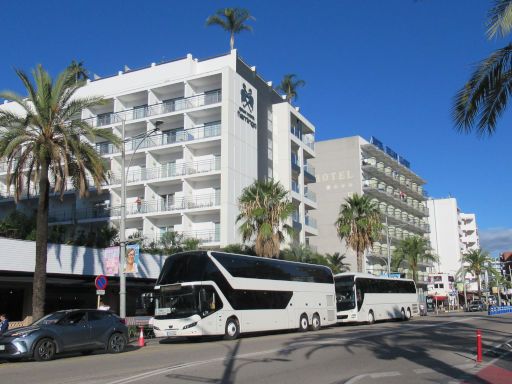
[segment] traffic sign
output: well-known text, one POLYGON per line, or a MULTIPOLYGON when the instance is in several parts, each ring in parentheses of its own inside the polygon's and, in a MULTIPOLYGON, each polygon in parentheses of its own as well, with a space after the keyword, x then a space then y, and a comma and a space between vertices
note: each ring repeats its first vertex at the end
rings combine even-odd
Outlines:
POLYGON ((103 295, 105 294, 105 290, 96 290, 96 294, 99 295, 103 295))
POLYGON ((99 290, 105 290, 108 284, 108 280, 106 276, 102 275, 98 275, 95 279, 95 285, 98 291, 99 290))

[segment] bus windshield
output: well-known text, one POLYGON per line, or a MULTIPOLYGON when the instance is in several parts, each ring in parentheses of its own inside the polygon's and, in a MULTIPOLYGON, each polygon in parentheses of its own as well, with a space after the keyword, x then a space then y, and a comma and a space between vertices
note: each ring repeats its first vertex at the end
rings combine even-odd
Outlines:
POLYGON ((166 290, 164 286, 157 295, 155 310, 155 319, 172 319, 189 317, 199 312, 198 303, 198 296, 196 286, 185 286, 175 290, 166 290))
POLYGON ((336 277, 335 280, 336 300, 337 304, 337 311, 341 311, 353 309, 355 308, 354 282, 354 276, 345 276, 343 277, 336 277))

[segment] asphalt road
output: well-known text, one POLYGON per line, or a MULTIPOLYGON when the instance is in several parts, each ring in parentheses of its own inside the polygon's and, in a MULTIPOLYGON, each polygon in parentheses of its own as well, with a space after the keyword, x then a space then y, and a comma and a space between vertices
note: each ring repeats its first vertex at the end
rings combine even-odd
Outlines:
POLYGON ((16 362, 0 363, 0 382, 9 384, 26 383, 79 383, 88 384, 105 383, 114 384, 137 383, 338 383, 380 384, 395 383, 482 383, 493 384, 512 383, 512 314, 489 317, 483 313, 456 313, 430 317, 417 318, 408 322, 388 322, 371 325, 339 326, 308 333, 287 333, 246 336, 236 341, 217 340, 198 342, 171 340, 149 340, 147 347, 139 348, 133 345, 128 352, 117 355, 99 353, 89 356, 66 355, 50 362, 16 362), (483 330, 484 360, 482 364, 476 364, 476 328, 483 330))

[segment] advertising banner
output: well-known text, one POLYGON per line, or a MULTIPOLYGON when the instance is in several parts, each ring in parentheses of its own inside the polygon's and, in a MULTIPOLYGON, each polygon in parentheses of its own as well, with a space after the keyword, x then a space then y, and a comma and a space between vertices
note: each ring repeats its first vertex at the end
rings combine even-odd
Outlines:
POLYGON ((127 274, 138 273, 138 268, 140 252, 140 248, 139 244, 130 244, 126 246, 125 265, 124 273, 127 274))
POLYGON ((110 247, 105 249, 104 250, 102 258, 103 270, 104 275, 109 276, 115 276, 119 274, 119 246, 110 247))

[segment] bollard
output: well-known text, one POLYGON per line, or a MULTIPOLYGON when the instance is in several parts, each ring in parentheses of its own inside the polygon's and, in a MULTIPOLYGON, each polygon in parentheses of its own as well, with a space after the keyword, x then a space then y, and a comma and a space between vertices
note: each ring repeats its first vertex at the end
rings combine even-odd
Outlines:
POLYGON ((477 340, 477 358, 476 362, 479 363, 483 362, 482 361, 482 338, 480 329, 478 329, 476 330, 477 340))
POLYGON ((144 347, 145 345, 145 341, 144 339, 143 328, 144 330, 143 326, 140 326, 140 333, 138 341, 138 346, 140 347, 144 347))

